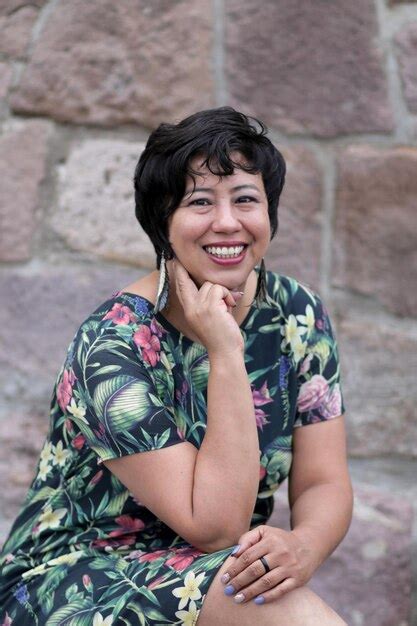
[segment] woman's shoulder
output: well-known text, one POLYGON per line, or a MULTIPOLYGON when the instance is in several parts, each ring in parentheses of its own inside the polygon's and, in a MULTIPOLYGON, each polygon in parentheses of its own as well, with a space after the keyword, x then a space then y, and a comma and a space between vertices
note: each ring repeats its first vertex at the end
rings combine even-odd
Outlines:
POLYGON ((318 292, 305 282, 291 276, 268 270, 269 280, 269 292, 273 299, 278 302, 282 310, 286 316, 291 314, 304 313, 306 308, 309 304, 315 309, 321 302, 321 298, 318 292))

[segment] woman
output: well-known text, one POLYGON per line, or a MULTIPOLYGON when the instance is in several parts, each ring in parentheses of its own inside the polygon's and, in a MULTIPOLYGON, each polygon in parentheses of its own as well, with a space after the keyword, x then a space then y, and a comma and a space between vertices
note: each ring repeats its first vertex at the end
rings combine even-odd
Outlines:
POLYGON ((345 432, 337 347, 326 309, 317 293, 293 278, 265 270, 263 257, 277 229, 277 207, 285 176, 285 160, 267 137, 265 125, 228 107, 198 112, 176 125, 161 124, 151 135, 135 170, 136 216, 155 247, 158 269, 111 296, 82 323, 70 346, 53 390, 50 429, 27 498, 3 548, 0 623, 17 625, 48 624, 98 625, 123 624, 232 624, 339 625, 345 622, 305 585, 313 573, 345 536, 352 514, 352 491, 346 463, 345 432), (268 526, 275 490, 288 475, 292 531, 268 526))

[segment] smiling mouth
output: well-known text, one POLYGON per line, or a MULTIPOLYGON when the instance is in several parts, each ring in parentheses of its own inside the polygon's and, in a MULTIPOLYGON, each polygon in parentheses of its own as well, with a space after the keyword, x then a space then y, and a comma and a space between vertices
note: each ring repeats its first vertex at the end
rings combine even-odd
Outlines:
POLYGON ((217 258, 226 259, 235 258, 239 257, 242 253, 248 246, 248 244, 243 245, 235 246, 228 247, 224 246, 219 247, 211 246, 203 246, 203 248, 208 254, 217 258))

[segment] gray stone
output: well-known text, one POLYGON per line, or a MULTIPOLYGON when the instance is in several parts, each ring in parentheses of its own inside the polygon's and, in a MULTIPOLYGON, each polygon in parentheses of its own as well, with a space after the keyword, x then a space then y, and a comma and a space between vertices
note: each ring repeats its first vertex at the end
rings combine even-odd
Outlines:
POLYGON ((351 296, 339 296, 335 303, 338 314, 338 341, 340 352, 342 383, 346 403, 349 452, 356 456, 400 455, 417 458, 417 390, 415 382, 415 374, 417 370, 417 337, 413 328, 405 324, 401 325, 395 320, 388 321, 375 311, 371 310, 364 314, 363 307, 355 306, 351 296))
POLYGON ((2 183, 0 187, 0 261, 19 261, 29 259, 32 252, 32 241, 37 223, 36 211, 39 207, 39 189, 46 172, 47 144, 51 129, 49 123, 38 121, 22 122, 5 132, 0 138, 0 179, 2 183))
POLYGON ((160 122, 173 122, 197 110, 207 108, 214 104, 214 88, 212 72, 212 11, 210 3, 196 3, 191 0, 179 0, 174 3, 163 0, 150 3, 143 0, 126 0, 122 3, 105 0, 75 0, 57 4, 51 10, 35 43, 29 63, 11 100, 11 106, 14 112, 44 114, 58 120, 107 126, 124 123, 138 123, 152 128, 160 122))
POLYGON ((334 236, 334 249, 335 265, 333 281, 335 285, 355 292, 373 296, 392 313, 402 316, 416 317, 417 303, 417 222, 416 218, 417 204, 417 149, 413 147, 402 147, 382 148, 365 145, 353 145, 339 155, 338 164, 339 169, 334 236))
POLYGON ((153 247, 148 237, 141 228, 135 217, 133 178, 135 166, 145 145, 123 141, 98 139, 85 141, 73 148, 66 164, 59 168, 59 197, 57 209, 51 217, 50 224, 53 230, 62 237, 71 249, 88 252, 111 261, 121 261, 155 270, 156 257, 153 247))
POLYGON ((130 268, 99 268, 87 265, 75 269, 71 267, 41 268, 37 271, 28 269, 24 271, 3 271, 0 283, 0 346, 0 387, 2 394, 0 405, 0 420, 18 414, 24 417, 36 415, 43 420, 48 413, 50 398, 55 378, 63 362, 68 346, 81 322, 104 301, 139 277, 141 273, 130 268))
POLYGON ((327 137, 356 132, 387 132, 393 129, 392 114, 387 96, 387 89, 382 52, 377 40, 378 32, 374 2, 370 0, 354 0, 348 3, 342 0, 307 2, 296 0, 291 2, 230 0, 226 4, 226 70, 231 104, 260 117, 270 124, 286 132, 295 134, 306 133, 327 137))
POLYGON ((284 156, 287 166, 286 180, 278 209, 278 233, 271 242, 265 260, 267 268, 282 274, 292 276, 315 289, 319 289, 321 246, 321 228, 322 214, 321 210, 322 192, 322 173, 312 153, 307 149, 300 146, 282 147, 277 145, 284 156))
POLYGON ((47 0, 30 1, 8 0, 2 0, 0 8, 0 53, 14 59, 21 59, 25 58, 33 25, 38 16, 39 10, 47 0))
MULTIPOLYGON (((411 614, 411 558, 413 513, 411 504, 407 499, 359 482, 354 484, 355 500, 352 523, 347 534, 342 542, 315 573, 309 585, 314 591, 345 619, 349 626, 409 626, 411 614)), ((275 511, 267 524, 289 530, 289 512, 286 495, 280 492, 276 497, 275 511)))
POLYGON ((0 101, 6 98, 10 86, 12 81, 13 71, 11 65, 4 62, 0 62, 0 101))
POLYGON ((395 41, 405 98, 410 111, 417 113, 417 22, 415 22, 400 30, 395 37, 395 41))

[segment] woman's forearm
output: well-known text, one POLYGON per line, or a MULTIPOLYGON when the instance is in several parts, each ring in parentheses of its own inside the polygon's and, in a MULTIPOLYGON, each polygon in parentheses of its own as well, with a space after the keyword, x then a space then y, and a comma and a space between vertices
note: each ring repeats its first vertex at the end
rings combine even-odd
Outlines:
POLYGON ((291 509, 291 524, 292 532, 297 535, 310 553, 317 569, 321 564, 333 551, 342 540, 348 529, 352 518, 353 496, 351 484, 329 483, 322 483, 310 487, 300 494, 291 509))
POLYGON ((259 480, 259 443, 252 394, 243 356, 240 352, 225 356, 211 357, 207 391, 207 423, 206 432, 196 459, 194 474, 193 499, 193 518, 198 527, 204 529, 207 545, 207 551, 233 545, 241 534, 248 530, 257 495, 259 480))

